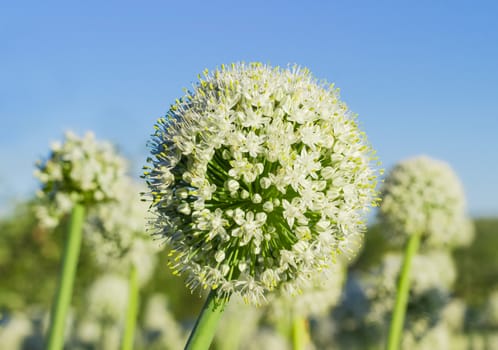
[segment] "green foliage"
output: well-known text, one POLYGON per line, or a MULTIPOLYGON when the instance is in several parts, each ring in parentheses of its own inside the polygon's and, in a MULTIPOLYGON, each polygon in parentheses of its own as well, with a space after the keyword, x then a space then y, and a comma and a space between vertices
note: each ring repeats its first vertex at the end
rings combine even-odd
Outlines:
POLYGON ((356 261, 351 267, 352 270, 368 270, 369 267, 379 264, 386 253, 390 251, 401 251, 400 247, 387 239, 387 235, 383 234, 382 229, 382 225, 375 223, 368 228, 365 234, 362 249, 356 261))
MULTIPOLYGON (((29 306, 37 305, 48 310, 51 304, 56 288, 57 278, 59 271, 64 239, 66 220, 53 232, 44 230, 37 226, 31 202, 18 205, 11 215, 0 220, 0 273, 2 280, 0 287, 0 310, 12 311, 25 309, 29 306)), ((151 280, 141 291, 141 299, 145 301, 150 294, 159 292, 168 295, 169 302, 177 319, 188 319, 194 317, 202 305, 202 299, 198 294, 193 295, 186 289, 181 277, 173 276, 166 265, 168 251, 163 250, 160 254, 158 265, 151 280)), ((84 294, 87 288, 103 271, 97 267, 91 250, 84 242, 81 249, 74 289, 73 304, 79 311, 86 308, 84 294)))
MULTIPOLYGON (((56 289, 56 284, 64 238, 65 222, 53 232, 42 230, 37 226, 31 203, 20 204, 8 217, 0 218, 0 275, 2 279, 0 286, 0 311, 26 310, 31 306, 38 306, 48 311, 56 289)), ((476 233, 475 241, 469 246, 457 249, 453 253, 458 270, 458 277, 454 292, 455 296, 464 299, 471 307, 470 314, 471 322, 477 324, 483 304, 492 290, 498 288, 498 218, 475 219, 476 233)), ((201 308, 203 300, 196 294, 192 295, 184 285, 182 277, 172 275, 166 263, 168 251, 164 248, 159 254, 159 262, 152 278, 140 291, 141 300, 139 322, 142 318, 146 300, 154 293, 161 293, 167 295, 169 305, 177 320, 187 321, 192 320, 201 308)), ((354 271, 367 271, 371 267, 379 263, 386 252, 399 250, 399 245, 385 238, 379 225, 375 224, 368 229, 362 251, 351 268, 354 271)), ((73 299, 73 304, 78 312, 85 312, 86 307, 84 294, 92 282, 104 272, 96 266, 92 251, 87 245, 83 244, 80 257, 73 299)))
MULTIPOLYGON (((474 222, 476 232, 474 241, 469 246, 458 248, 453 251, 453 255, 458 271, 458 277, 455 286, 454 292, 455 296, 464 299, 470 306, 478 306, 483 304, 486 300, 490 292, 498 287, 498 218, 477 218, 474 222)), ((363 249, 354 265, 350 268, 354 270, 367 270, 369 266, 373 266, 379 262, 386 252, 400 250, 395 242, 391 242, 382 235, 380 224, 375 224, 370 227, 365 235, 365 241, 363 245, 363 249)))
POLYGON ((476 232, 475 239, 471 245, 454 251, 454 257, 458 270, 458 277, 455 289, 455 294, 459 297, 463 298, 469 305, 476 306, 482 305, 492 291, 498 287, 498 218, 481 218, 475 220, 475 226, 476 232))
POLYGON ((60 249, 54 240, 49 237, 48 233, 37 228, 30 204, 23 204, 18 206, 11 216, 4 219, 0 222, 0 267, 0 274, 2 278, 2 283, 0 287, 0 308, 5 309, 22 309, 27 305, 45 303, 50 303, 49 296, 54 288, 57 265, 60 254, 60 249))
MULTIPOLYGON (((0 308, 10 310, 22 309, 30 305, 39 305, 48 307, 51 303, 56 288, 57 278, 59 271, 64 238, 66 220, 53 232, 46 231, 37 226, 33 212, 32 203, 26 203, 18 206, 11 216, 0 221, 0 266, 0 272, 3 282, 0 288, 0 308)), ((75 282, 75 300, 79 300, 82 292, 98 273, 91 257, 91 252, 87 249, 82 249, 80 261, 78 267, 78 277, 75 282)))
POLYGON ((167 295, 170 308, 176 319, 182 320, 195 318, 202 306, 204 300, 199 294, 192 294, 190 290, 186 287, 181 277, 173 275, 167 265, 167 257, 169 253, 165 248, 159 254, 159 262, 154 273, 154 275, 147 284, 141 291, 142 298, 143 300, 145 295, 151 295, 154 293, 163 293, 167 295))

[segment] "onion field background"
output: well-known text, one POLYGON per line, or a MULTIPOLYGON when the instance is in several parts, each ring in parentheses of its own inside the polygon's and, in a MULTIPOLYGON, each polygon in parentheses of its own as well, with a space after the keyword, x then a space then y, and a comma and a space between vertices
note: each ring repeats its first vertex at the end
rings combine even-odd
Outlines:
MULTIPOLYGON (((9 338, 14 338, 19 349, 43 349, 44 337, 48 321, 47 314, 52 300, 57 278, 62 248, 62 230, 58 230, 53 234, 37 227, 29 202, 18 204, 12 214, 1 219, 0 226, 1 235, 0 250, 0 271, 2 278, 0 293, 0 309, 2 313, 0 336, 1 342, 7 342, 9 338)), ((498 245, 498 218, 476 218, 474 222, 476 229, 475 239, 471 245, 452 252, 458 274, 454 288, 451 292, 451 300, 460 300, 464 305, 464 317, 459 331, 452 335, 451 349, 493 349, 498 343, 498 326, 490 315, 489 300, 498 289, 498 255, 495 250, 498 245)), ((147 302, 159 293, 166 301, 155 310, 158 314, 169 313, 179 329, 185 332, 192 326, 203 301, 198 295, 189 292, 180 278, 171 275, 165 263, 168 252, 162 251, 153 276, 141 291, 141 303, 138 326, 143 328, 147 302)), ((97 335, 85 334, 81 324, 87 311, 89 301, 86 295, 92 283, 107 271, 98 268, 91 251, 83 244, 79 265, 71 314, 72 321, 67 333, 68 349, 98 349, 97 335)), ((390 250, 389 243, 379 233, 379 227, 374 224, 369 227, 363 249, 358 258, 349 268, 348 276, 360 271, 367 271, 380 261, 384 253, 390 250)), ((361 332, 356 335, 357 343, 340 344, 341 332, 331 339, 334 328, 330 323, 347 321, 334 318, 332 309, 326 314, 327 322, 322 318, 310 320, 312 330, 320 323, 329 324, 328 334, 312 333, 312 339, 319 348, 368 348, 363 339, 368 339, 361 332)), ((176 344, 169 337, 175 336, 170 324, 165 323, 154 329, 142 329, 141 337, 149 337, 149 344, 156 342, 156 349, 182 348, 181 338, 176 344)), ((244 314, 234 320, 240 327, 244 327, 244 314)), ((344 331, 343 336, 351 336, 350 332, 344 331)), ((212 349, 224 348, 215 344, 212 349)), ((370 348, 377 348, 374 342, 370 348)))
MULTIPOLYGON (((360 187, 348 186, 351 198, 370 184, 372 197, 380 196, 391 170, 404 160, 422 156, 446 163, 462 186, 446 188, 446 196, 428 190, 425 199, 444 202, 438 219, 423 223, 436 228, 437 239, 448 242, 434 249, 423 243, 412 265, 406 315, 400 342, 402 350, 498 350, 498 4, 494 1, 342 1, 249 1, 129 2, 125 1, 43 2, 29 0, 0 3, 0 350, 45 350, 51 327, 50 314, 56 297, 73 199, 67 192, 45 207, 39 203, 43 187, 59 176, 57 166, 42 169, 50 151, 60 151, 63 134, 74 140, 88 132, 87 149, 95 153, 94 140, 106 142, 116 171, 126 178, 116 191, 114 177, 99 171, 107 187, 82 195, 97 201, 117 191, 125 205, 120 217, 107 209, 92 213, 92 225, 83 236, 68 315, 58 337, 67 350, 122 350, 126 332, 134 350, 170 350, 183 349, 210 290, 192 292, 185 285, 186 275, 176 276, 167 264, 179 256, 142 222, 154 215, 146 207, 156 205, 174 177, 168 169, 176 166, 177 149, 148 169, 143 168, 171 142, 161 138, 184 95, 200 86, 209 92, 210 84, 198 83, 198 74, 206 69, 217 76, 245 67, 282 67, 271 74, 309 72, 318 79, 309 85, 328 89, 324 96, 334 96, 325 115, 333 125, 338 100, 347 125, 360 133, 349 139, 366 143, 351 155, 361 158, 368 148, 372 173, 360 176, 354 166, 347 178, 364 179, 360 187), (457 232, 459 222, 468 235, 456 244, 440 224, 452 214, 453 203, 465 212, 452 228, 457 232), (129 285, 139 286, 137 321, 127 329, 129 285), (155 204, 139 202, 140 192, 154 192, 155 204), (137 267, 147 278, 128 283, 137 267), (130 237, 140 237, 136 255, 130 237), (117 246, 120 257, 107 253, 117 246), (88 240, 92 228, 100 233, 88 240), (144 249, 144 237, 151 247, 144 249)), ((356 255, 337 259, 339 270, 316 282, 317 291, 256 308, 233 296, 219 324, 210 350, 273 350, 386 349, 397 290, 405 244, 384 226, 376 206, 355 227, 368 223, 356 255), (294 338, 292 317, 304 311, 299 336, 294 338)), ((325 199, 323 185, 332 186, 335 170, 325 163, 323 174, 315 150, 335 142, 335 136, 310 123, 304 129, 293 115, 290 129, 272 127, 272 133, 296 129, 295 155, 301 157, 311 175, 294 174, 297 181, 327 179, 310 187, 309 203, 325 199)), ((279 205, 294 209, 291 198, 267 199, 244 190, 240 174, 252 179, 258 167, 242 162, 230 169, 219 166, 214 177, 226 198, 250 198, 252 205, 263 208, 258 218, 252 211, 246 221, 263 223, 279 205), (237 179, 220 179, 231 170, 237 179)), ((248 272, 247 263, 221 250, 200 257, 217 266, 223 276, 248 272), (233 266, 222 264, 232 258, 233 266)), ((279 92, 270 99, 255 95, 254 106, 263 101, 272 117, 260 116, 246 124, 266 128, 273 119, 293 114, 276 110, 292 99, 279 92)), ((183 205, 158 209, 190 218, 189 187, 175 191, 183 205)), ((262 154, 266 140, 250 131, 253 148, 242 145, 251 161, 262 154)), ((289 232, 290 242, 318 237, 311 224, 289 232)), ((87 184, 85 170, 109 169, 102 159, 88 167, 79 161, 78 178, 87 184)), ((291 227, 308 221, 298 209, 284 219, 291 227)), ((272 187, 267 193, 295 195, 298 186, 283 175, 280 179, 293 189, 286 194, 272 187)), ((228 95, 220 111, 245 107, 228 95)), ((327 231, 340 221, 314 222, 315 228, 327 231)), ((256 230, 259 236, 251 260, 259 259, 262 231, 256 230)), ((403 208, 420 223, 420 211, 403 208)), ((247 286, 233 278, 228 285, 241 289, 247 286)), ((193 154, 189 143, 183 145, 185 157, 193 154)), ((283 280, 269 276, 269 288, 283 280)), ((265 190, 271 187, 270 175, 264 176, 265 190)), ((408 224, 412 218, 402 218, 397 224, 408 224)), ((346 193, 340 180, 337 193, 346 193)), ((84 154, 77 146, 69 153, 84 154)), ((199 127, 195 140, 204 135, 199 127)), ((426 175, 427 185, 436 182, 426 175)), ((244 139, 243 127, 237 137, 244 139)), ((243 234, 234 228, 234 237, 243 234)))

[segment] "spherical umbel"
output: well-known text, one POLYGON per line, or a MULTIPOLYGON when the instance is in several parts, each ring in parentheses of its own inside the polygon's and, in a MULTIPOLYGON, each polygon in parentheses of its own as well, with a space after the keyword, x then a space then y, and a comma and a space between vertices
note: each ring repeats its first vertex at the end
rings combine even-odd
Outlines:
POLYGON ((382 191, 382 200, 379 212, 381 221, 385 224, 388 231, 399 237, 415 234, 421 234, 424 241, 430 245, 453 244, 463 244, 468 242, 472 239, 473 233, 472 225, 466 215, 465 197, 462 185, 455 173, 447 163, 424 156, 419 156, 402 161, 393 168, 387 176, 382 191))
POLYGON ((75 203, 90 205, 107 201, 115 200, 119 193, 121 180, 125 175, 127 167, 127 161, 119 155, 110 143, 97 140, 92 132, 87 132, 83 137, 79 137, 71 132, 65 132, 65 140, 61 143, 57 142, 52 144, 51 152, 47 158, 37 162, 37 168, 34 175, 40 180, 42 187, 38 194, 42 203, 37 209, 37 215, 40 219, 42 224, 48 227, 56 226, 61 216, 70 212, 75 203))
POLYGON ((175 103, 164 118, 158 120, 150 145, 152 155, 144 176, 149 186, 152 200, 151 209, 156 215, 154 230, 165 238, 171 247, 171 266, 176 272, 188 275, 187 284, 192 288, 202 287, 216 290, 221 298, 236 292, 256 305, 262 300, 266 291, 282 286, 290 292, 298 290, 297 281, 304 279, 313 271, 331 265, 334 255, 364 230, 363 212, 374 201, 376 173, 371 166, 373 153, 347 106, 339 98, 338 90, 316 81, 307 70, 296 67, 285 69, 254 63, 232 65, 205 74, 189 93, 175 103))

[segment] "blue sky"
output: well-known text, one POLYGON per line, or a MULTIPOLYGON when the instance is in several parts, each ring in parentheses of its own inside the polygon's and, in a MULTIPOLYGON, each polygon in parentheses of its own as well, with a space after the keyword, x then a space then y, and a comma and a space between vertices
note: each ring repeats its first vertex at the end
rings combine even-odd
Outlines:
POLYGON ((195 1, 170 3, 166 1, 75 1, 57 2, 13 1, 0 4, 0 171, 0 202, 7 203, 13 198, 32 194, 37 185, 32 175, 34 160, 47 154, 50 141, 60 139, 64 130, 70 129, 80 134, 87 130, 94 130, 98 137, 111 140, 132 160, 134 173, 138 174, 147 154, 146 143, 155 120, 165 113, 174 99, 182 95, 182 88, 190 86, 202 70, 237 61, 260 61, 274 65, 300 64, 309 68, 315 76, 336 83, 349 107, 359 115, 359 120, 386 169, 403 158, 419 154, 426 154, 449 162, 460 176, 466 189, 470 211, 474 215, 498 215, 498 209, 498 47, 498 3, 491 1, 361 1, 317 1, 311 2, 269 1, 195 1))

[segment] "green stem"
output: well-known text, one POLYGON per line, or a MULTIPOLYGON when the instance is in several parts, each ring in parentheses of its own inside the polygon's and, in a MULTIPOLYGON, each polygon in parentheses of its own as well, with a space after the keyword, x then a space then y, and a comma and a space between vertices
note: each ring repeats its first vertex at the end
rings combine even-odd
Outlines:
POLYGON ((129 285, 128 304, 126 320, 124 336, 122 346, 122 350, 129 350, 133 349, 134 334, 136 326, 138 309, 139 292, 138 281, 138 275, 136 266, 132 265, 130 269, 129 276, 129 285))
POLYGON ((307 326, 306 323, 306 319, 301 317, 295 317, 292 322, 292 340, 293 350, 304 350, 307 344, 308 336, 307 326))
POLYGON ((388 341, 387 348, 389 350, 395 350, 399 348, 406 310, 410 286, 410 276, 411 264, 420 244, 420 234, 412 234, 407 244, 400 276, 397 289, 396 302, 392 317, 388 341))
POLYGON ((51 319, 47 350, 59 350, 63 348, 64 340, 64 330, 66 318, 71 299, 74 281, 78 260, 82 237, 82 229, 85 213, 85 207, 80 204, 76 204, 72 211, 67 239, 65 245, 64 252, 57 293, 52 308, 51 319))
POLYGON ((201 350, 208 349, 214 337, 218 323, 224 310, 224 306, 226 302, 224 299, 220 299, 216 297, 216 291, 212 290, 208 296, 206 301, 187 342, 185 350, 201 350))

